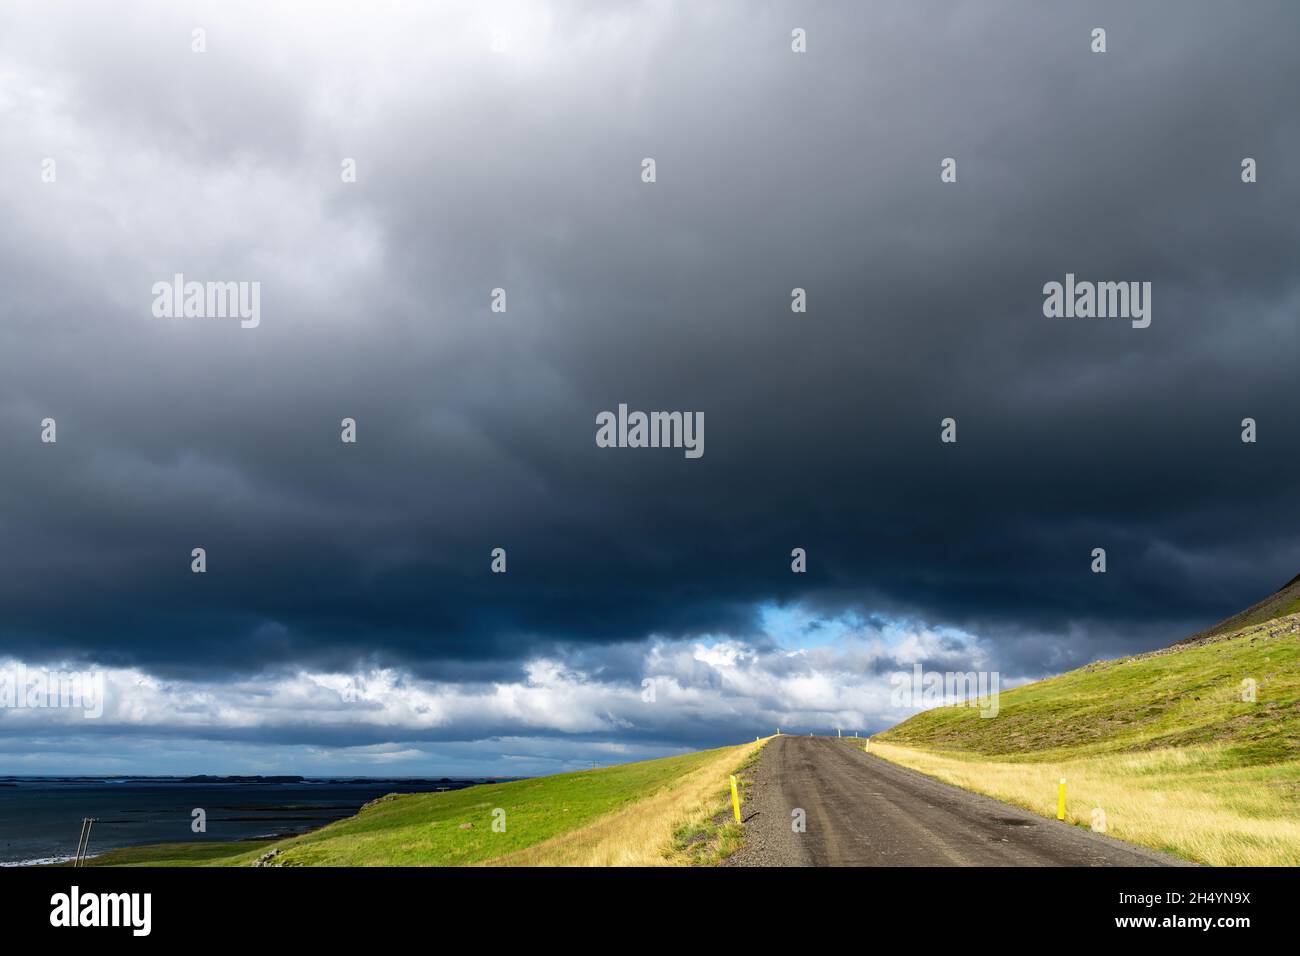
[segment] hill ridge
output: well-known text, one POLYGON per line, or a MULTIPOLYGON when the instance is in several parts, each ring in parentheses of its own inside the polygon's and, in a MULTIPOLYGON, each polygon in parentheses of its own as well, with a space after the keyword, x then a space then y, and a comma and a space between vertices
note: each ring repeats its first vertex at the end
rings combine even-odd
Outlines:
POLYGON ((1263 623, 1300 612, 1300 573, 1262 600, 1208 628, 1175 642, 1174 646, 1198 642, 1208 637, 1233 632, 1249 626, 1263 623))

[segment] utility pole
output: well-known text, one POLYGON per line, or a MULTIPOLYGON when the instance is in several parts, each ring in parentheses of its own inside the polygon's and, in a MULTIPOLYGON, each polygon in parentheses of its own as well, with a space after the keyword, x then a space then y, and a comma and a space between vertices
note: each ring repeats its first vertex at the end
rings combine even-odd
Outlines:
POLYGON ((83 844, 84 844, 86 835, 87 818, 83 817, 81 824, 81 829, 76 850, 74 857, 74 867, 79 866, 83 844))
POLYGON ((88 851, 89 841, 92 827, 97 818, 83 818, 82 825, 82 832, 79 840, 76 858, 75 857, 74 867, 80 867, 83 863, 85 855, 88 851))

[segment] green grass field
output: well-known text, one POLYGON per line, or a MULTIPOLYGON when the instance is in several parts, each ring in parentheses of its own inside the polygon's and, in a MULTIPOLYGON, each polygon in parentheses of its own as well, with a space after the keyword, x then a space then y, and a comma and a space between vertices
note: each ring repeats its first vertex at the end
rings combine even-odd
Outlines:
MULTIPOLYGON (((276 842, 165 844, 110 852, 94 859, 92 865, 248 866, 271 849, 279 850, 272 863, 278 866, 470 865, 489 862, 580 830, 623 809, 675 790, 693 774, 720 778, 711 785, 714 790, 727 779, 713 768, 742 762, 744 748, 725 748, 599 769, 475 787, 442 793, 393 795, 372 803, 354 816, 305 835, 276 842), (504 830, 494 830, 494 810, 504 810, 504 830)), ((664 832, 663 847, 670 851, 671 830, 664 832)))
MULTIPOLYGON (((263 840, 232 842, 200 842, 157 844, 126 848, 112 851, 87 859, 83 866, 195 866, 224 861, 238 855, 242 855, 271 846, 274 841, 263 840)), ((59 866, 72 866, 70 862, 59 866)))
POLYGON ((1102 662, 1000 694, 999 715, 988 720, 970 707, 942 707, 927 711, 878 736, 881 741, 940 750, 956 750, 1016 760, 1038 760, 1218 744, 1224 760, 1242 766, 1274 764, 1300 758, 1300 616, 1292 616, 1195 645, 1180 645, 1148 655, 1102 662), (1255 701, 1242 699, 1245 680, 1255 680, 1255 701))

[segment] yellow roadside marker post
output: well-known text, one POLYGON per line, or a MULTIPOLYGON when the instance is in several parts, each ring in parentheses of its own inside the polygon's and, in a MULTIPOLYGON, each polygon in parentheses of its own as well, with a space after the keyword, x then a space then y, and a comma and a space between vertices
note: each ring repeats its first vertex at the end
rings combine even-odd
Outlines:
POLYGON ((737 785, 737 781, 735 775, 730 775, 730 783, 733 808, 736 823, 739 825, 742 821, 737 785))
POLYGON ((1066 778, 1062 777, 1059 782, 1058 795, 1058 800, 1057 819, 1061 821, 1065 821, 1066 791, 1066 778))

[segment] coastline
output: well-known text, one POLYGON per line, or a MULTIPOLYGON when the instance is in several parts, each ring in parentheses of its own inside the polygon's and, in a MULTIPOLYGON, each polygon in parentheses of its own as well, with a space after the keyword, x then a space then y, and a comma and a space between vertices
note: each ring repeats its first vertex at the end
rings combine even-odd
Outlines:
POLYGON ((353 815, 367 804, 388 794, 456 792, 500 779, 356 777, 311 778, 283 775, 273 777, 196 775, 188 777, 100 777, 63 775, 56 777, 0 777, 12 785, 1 791, 0 818, 9 820, 0 832, 0 869, 69 866, 76 860, 68 830, 76 835, 76 820, 89 816, 98 820, 89 855, 83 857, 83 865, 111 865, 120 853, 135 862, 147 862, 151 846, 168 858, 203 859, 215 847, 257 846, 309 834, 353 815), (190 817, 202 808, 207 830, 191 832, 190 817))

